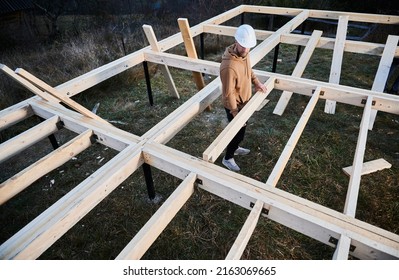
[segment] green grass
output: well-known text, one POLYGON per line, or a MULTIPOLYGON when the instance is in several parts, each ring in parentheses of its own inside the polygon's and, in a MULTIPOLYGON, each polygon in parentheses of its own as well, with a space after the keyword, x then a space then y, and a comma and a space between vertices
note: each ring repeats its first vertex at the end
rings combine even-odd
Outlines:
MULTIPOLYGON (((324 113, 324 100, 319 102, 277 186, 280 189, 341 212, 343 211, 349 179, 341 169, 352 164, 363 108, 341 104, 337 104, 337 114, 329 115, 324 113)), ((158 203, 149 203, 143 173, 140 168, 63 236, 39 258, 44 259, 114 259, 180 183, 179 179, 153 168, 153 177, 157 193, 164 199, 158 203)), ((224 259, 248 215, 249 211, 197 188, 194 194, 145 255, 143 259, 224 259)), ((75 97, 76 101, 90 109, 99 102, 98 115, 113 122, 117 127, 139 136, 143 134, 194 95, 197 91, 190 72, 176 69, 170 69, 181 98, 177 100, 168 94, 165 81, 155 65, 151 65, 151 81, 155 105, 149 105, 141 67, 136 67, 75 97)), ((392 164, 392 168, 364 176, 361 183, 358 205, 357 218, 398 234, 399 224, 399 178, 398 115, 379 113, 374 129, 369 134, 365 156, 365 161, 383 157, 392 164)), ((2 243, 113 157, 116 152, 103 146, 96 144, 69 162, 40 179, 20 194, 0 207, 0 218, 2 225, 0 239, 2 243)), ((281 92, 273 91, 268 98, 270 102, 260 111, 255 113, 249 121, 246 138, 243 145, 252 150, 250 156, 237 158, 243 175, 265 182, 270 174, 306 105, 310 97, 294 95, 282 117, 272 114, 281 92)), ((243 259, 331 259, 334 249, 262 217, 243 255, 243 259)), ((203 112, 178 133, 167 145, 196 157, 202 157, 202 153, 227 124, 224 110, 219 99, 212 104, 212 110, 203 112)), ((366 88, 370 88, 378 61, 371 57, 349 54, 345 58, 341 80, 343 84, 366 88)), ((29 164, 23 160, 29 157, 33 162, 52 150, 48 140, 44 139, 41 143, 27 150, 26 154, 11 159, 0 166, 2 182, 29 164)), ((303 76, 328 81, 332 52, 317 50, 303 76)), ((296 47, 282 45, 277 69, 278 73, 291 74, 295 65, 296 47)), ((32 126, 38 121, 33 118, 2 132, 2 142, 32 126)), ((255 67, 270 71, 272 58, 270 54, 255 67)), ((62 143, 66 142, 75 135, 63 131, 55 136, 62 143)), ((220 54, 208 54, 207 59, 218 61, 220 54)), ((61 47, 77 53, 76 44, 61 47)), ((220 158, 214 163, 221 166, 220 158)))

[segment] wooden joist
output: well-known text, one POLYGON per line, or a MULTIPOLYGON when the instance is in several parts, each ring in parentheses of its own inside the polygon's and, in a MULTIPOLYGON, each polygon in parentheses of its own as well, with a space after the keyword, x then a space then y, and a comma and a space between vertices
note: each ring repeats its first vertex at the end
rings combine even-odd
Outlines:
POLYGON ((11 198, 23 190, 37 180, 46 174, 60 166, 90 146, 91 142, 92 131, 88 130, 70 141, 43 158, 26 168, 6 181, 0 184, 0 205, 4 203, 11 198))
POLYGON ((225 260, 239 260, 241 257, 257 224, 263 209, 263 201, 257 200, 253 207, 249 215, 238 236, 230 250, 225 260))
POLYGON ((266 183, 267 185, 275 187, 277 183, 280 178, 283 171, 295 147, 298 142, 301 135, 319 99, 321 89, 322 88, 318 87, 311 98, 306 107, 303 113, 289 139, 277 162, 268 178, 266 183))
MULTIPOLYGON (((275 89, 288 91, 310 96, 311 96, 313 91, 319 86, 323 88, 324 94, 321 98, 324 99, 334 100, 341 103, 362 107, 364 106, 363 102, 367 96, 373 96, 375 103, 373 107, 377 107, 379 111, 383 111, 388 113, 399 114, 399 107, 398 105, 399 97, 394 95, 363 89, 342 85, 337 85, 326 82, 297 77, 289 76, 281 74, 258 70, 254 69, 255 74, 263 80, 273 77, 279 81, 275 85, 275 89)), ((147 52, 146 57, 148 61, 161 63, 162 61, 169 66, 176 67, 181 69, 192 70, 202 69, 202 72, 212 75, 217 75, 219 68, 219 63, 200 60, 189 59, 189 58, 173 54, 158 54, 154 52, 147 52)))
POLYGON ((294 30, 307 19, 309 12, 308 10, 304 10, 296 16, 287 23, 277 30, 275 33, 260 44, 250 53, 252 66, 256 65, 260 60, 270 52, 270 50, 274 48, 281 41, 280 37, 284 34, 288 34, 294 30))
MULTIPOLYGON (((345 43, 344 51, 347 52, 364 54, 377 56, 381 56, 384 50, 385 44, 357 41, 350 40, 346 40, 345 43)), ((280 43, 293 45, 300 46, 304 46, 308 45, 311 35, 299 34, 287 33, 289 34, 282 34, 280 37, 280 43)), ((233 37, 238 27, 210 24, 204 24, 204 33, 227 36, 233 37)), ((316 47, 322 49, 326 49, 333 50, 335 43, 336 39, 327 37, 321 37, 316 47)), ((255 31, 258 40, 264 40, 273 35, 275 31, 268 31, 256 29, 255 31)), ((395 56, 399 56, 399 45, 395 50, 395 56)))
MULTIPOLYGON (((344 51, 345 44, 348 24, 348 16, 340 16, 337 31, 332 61, 329 80, 329 83, 335 84, 339 84, 340 82, 341 71, 344 51)), ((336 101, 327 99, 325 106, 325 112, 331 114, 335 114, 336 105, 336 101)))
POLYGON ((30 105, 35 114, 45 119, 51 118, 54 116, 58 116, 62 122, 63 127, 78 134, 82 133, 88 129, 92 130, 97 142, 114 149, 118 151, 121 151, 130 145, 138 143, 141 138, 137 136, 112 126, 103 126, 102 123, 90 118, 85 117, 78 113, 67 109, 63 107, 58 107, 43 101, 38 101, 30 105))
POLYGON ((25 102, 21 102, 15 105, 0 111, 0 131, 5 129, 21 121, 34 115, 28 102, 26 100, 25 102))
POLYGON ((42 122, 36 126, 24 132, 19 135, 12 138, 5 142, 0 145, 0 162, 2 162, 21 152, 22 151, 38 142, 48 136, 58 131, 59 116, 55 116, 51 118, 42 122))
POLYGON ((196 174, 190 173, 161 206, 157 211, 135 236, 132 240, 121 252, 116 259, 122 260, 123 259, 140 259, 152 244, 158 237, 178 212, 184 205, 194 192, 194 185, 196 178, 196 174))
MULTIPOLYGON (((308 44, 305 48, 302 54, 300 59, 296 65, 294 70, 292 74, 292 76, 298 77, 302 76, 303 73, 319 41, 322 34, 322 31, 316 31, 318 30, 314 31, 308 44)), ((287 91, 283 91, 283 92, 273 112, 273 113, 281 116, 283 113, 293 93, 287 91)))
POLYGON ((257 92, 237 115, 226 127, 212 143, 205 151, 203 154, 203 158, 205 161, 214 162, 241 128, 247 121, 257 109, 263 101, 269 94, 273 90, 275 79, 271 78, 266 81, 265 85, 267 89, 266 93, 261 92, 257 92))
MULTIPOLYGON (((393 60, 395 55, 395 51, 398 45, 399 40, 399 36, 395 36, 389 35, 385 46, 383 54, 381 58, 377 72, 372 86, 372 90, 375 91, 383 92, 385 88, 388 78, 393 60)), ((377 110, 372 108, 370 119, 369 129, 372 130, 377 114, 377 110)))
POLYGON ((344 213, 355 218, 357 201, 360 186, 360 182, 362 173, 362 169, 367 140, 368 128, 369 121, 371 112, 372 97, 368 97, 365 105, 363 114, 360 126, 360 129, 353 162, 352 169, 346 199, 344 210, 344 213))

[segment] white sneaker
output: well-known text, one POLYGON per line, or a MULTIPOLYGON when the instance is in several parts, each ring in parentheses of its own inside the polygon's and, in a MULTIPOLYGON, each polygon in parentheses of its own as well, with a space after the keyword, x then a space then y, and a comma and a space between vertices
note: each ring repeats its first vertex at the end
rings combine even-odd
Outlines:
POLYGON ((234 155, 246 155, 250 153, 250 150, 242 147, 238 147, 238 148, 234 153, 234 155))
POLYGON ((224 157, 222 161, 222 162, 224 166, 228 168, 229 170, 236 171, 236 172, 240 171, 240 169, 238 165, 236 163, 234 159, 235 158, 228 159, 227 161, 224 157))

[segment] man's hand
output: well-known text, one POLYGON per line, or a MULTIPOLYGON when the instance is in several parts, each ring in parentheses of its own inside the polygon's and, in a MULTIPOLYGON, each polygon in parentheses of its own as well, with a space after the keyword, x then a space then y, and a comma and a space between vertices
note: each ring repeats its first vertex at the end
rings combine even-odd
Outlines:
POLYGON ((255 89, 257 93, 259 91, 265 93, 267 92, 267 89, 265 85, 260 82, 259 82, 255 84, 255 89))

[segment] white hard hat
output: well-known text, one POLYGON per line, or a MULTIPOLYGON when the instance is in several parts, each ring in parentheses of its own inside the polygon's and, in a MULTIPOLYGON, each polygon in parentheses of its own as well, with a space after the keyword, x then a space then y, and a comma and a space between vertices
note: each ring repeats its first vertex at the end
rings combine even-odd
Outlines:
POLYGON ((239 26, 235 34, 235 38, 236 40, 242 47, 247 48, 251 48, 255 46, 257 42, 256 39, 256 35, 254 30, 250 25, 246 24, 239 26))

